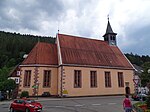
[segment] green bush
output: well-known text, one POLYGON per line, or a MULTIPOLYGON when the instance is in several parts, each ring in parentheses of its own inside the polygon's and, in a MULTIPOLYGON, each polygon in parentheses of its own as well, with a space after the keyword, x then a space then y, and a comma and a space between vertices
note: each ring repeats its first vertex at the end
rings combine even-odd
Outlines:
POLYGON ((29 92, 27 91, 22 91, 21 95, 20 96, 22 99, 24 97, 28 98, 29 96, 29 92))
POLYGON ((146 102, 146 103, 148 107, 149 110, 150 108, 150 95, 148 95, 146 102))
POLYGON ((143 112, 145 111, 141 108, 139 107, 146 104, 144 103, 146 102, 138 102, 134 104, 133 103, 133 107, 136 112, 143 112))

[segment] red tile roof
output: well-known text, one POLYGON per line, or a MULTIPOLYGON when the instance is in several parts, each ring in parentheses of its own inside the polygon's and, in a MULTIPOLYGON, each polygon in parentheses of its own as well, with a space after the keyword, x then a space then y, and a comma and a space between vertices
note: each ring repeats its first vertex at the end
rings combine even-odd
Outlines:
POLYGON ((119 67, 126 69, 133 69, 132 65, 129 62, 123 54, 119 49, 117 46, 111 46, 109 45, 104 41, 92 39, 79 37, 75 36, 66 35, 62 34, 58 34, 62 59, 62 63, 65 64, 82 65, 98 66, 111 67, 116 67, 121 68, 119 67))
MULTIPOLYGON (((130 63, 119 49, 117 46, 112 46, 108 45, 105 41, 92 39, 74 36, 66 35, 62 34, 58 34, 58 38, 60 46, 60 48, 62 59, 62 64, 72 65, 91 66, 111 67, 127 69, 133 69, 132 65, 130 63)), ((58 65, 58 61, 57 46, 56 44, 52 44, 40 42, 36 44, 36 45, 31 51, 28 56, 22 63, 22 65, 38 64, 49 65, 58 65)))
POLYGON ((51 65, 58 65, 58 61, 57 48, 56 44, 51 44, 42 42, 38 42, 40 43, 37 43, 33 49, 31 51, 28 56, 22 63, 22 65, 35 64, 51 65))

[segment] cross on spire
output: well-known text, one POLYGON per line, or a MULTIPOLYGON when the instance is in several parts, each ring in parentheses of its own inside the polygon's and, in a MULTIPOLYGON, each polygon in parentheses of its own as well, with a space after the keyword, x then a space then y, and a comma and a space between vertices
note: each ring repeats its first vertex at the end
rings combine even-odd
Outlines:
POLYGON ((109 20, 109 13, 107 16, 108 22, 109 20))

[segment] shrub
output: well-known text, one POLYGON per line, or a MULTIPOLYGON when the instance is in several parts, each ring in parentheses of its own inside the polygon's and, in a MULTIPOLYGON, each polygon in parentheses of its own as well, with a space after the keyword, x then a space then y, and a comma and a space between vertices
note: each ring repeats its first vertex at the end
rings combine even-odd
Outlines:
POLYGON ((146 102, 148 108, 150 109, 150 95, 148 95, 146 102))
POLYGON ((28 98, 29 96, 29 92, 27 91, 22 91, 21 95, 20 96, 22 99, 24 97, 28 98))

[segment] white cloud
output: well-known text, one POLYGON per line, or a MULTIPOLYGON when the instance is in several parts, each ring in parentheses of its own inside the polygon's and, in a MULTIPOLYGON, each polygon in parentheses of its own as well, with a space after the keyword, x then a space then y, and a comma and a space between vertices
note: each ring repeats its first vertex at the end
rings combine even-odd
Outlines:
POLYGON ((102 35, 103 36, 106 30, 107 20, 107 15, 110 14, 110 22, 114 32, 118 33, 117 38, 119 47, 125 52, 130 52, 144 54, 148 53, 150 56, 150 51, 141 51, 137 50, 138 46, 140 50, 140 48, 144 47, 148 48, 149 46, 145 46, 145 42, 146 43, 150 35, 149 31, 145 30, 150 28, 150 13, 147 12, 150 10, 150 0, 114 0, 87 0, 50 0, 52 1, 46 0, 42 1, 38 0, 26 0, 22 1, 18 0, 8 0, 4 1, 0 1, 0 17, 1 23, 0 28, 1 30, 12 31, 23 33, 28 33, 38 35, 55 36, 59 27, 61 33, 76 35, 84 37, 90 37, 98 39, 103 39, 102 35))

